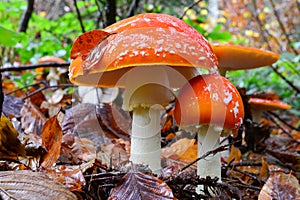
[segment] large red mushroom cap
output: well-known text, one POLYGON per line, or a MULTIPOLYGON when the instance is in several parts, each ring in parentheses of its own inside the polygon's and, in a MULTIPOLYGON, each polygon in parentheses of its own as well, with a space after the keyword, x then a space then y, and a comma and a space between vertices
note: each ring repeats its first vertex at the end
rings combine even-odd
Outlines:
POLYGON ((250 47, 246 47, 238 45, 224 44, 211 44, 212 47, 218 59, 219 64, 219 68, 223 68, 225 70, 231 70, 250 69, 257 68, 270 65, 276 62, 281 57, 277 54, 266 50, 250 47))
POLYGON ((174 117, 176 122, 182 127, 187 126, 210 125, 216 125, 222 127, 225 131, 231 130, 236 131, 242 124, 244 116, 244 109, 242 100, 240 94, 231 82, 222 76, 216 75, 201 75, 203 76, 198 76, 192 79, 186 84, 183 87, 180 91, 177 99, 175 103, 174 117))
MULTIPOLYGON (((83 85, 91 85, 103 87, 124 87, 123 83, 118 82, 124 74, 134 67, 168 66, 173 68, 185 77, 189 79, 195 76, 195 68, 203 68, 215 72, 217 69, 217 60, 215 55, 206 39, 194 29, 177 18, 168 15, 160 14, 149 14, 138 15, 121 21, 107 28, 102 31, 98 30, 86 33, 78 37, 72 48, 71 53, 72 62, 69 69, 71 82, 83 85)), ((175 80, 171 80, 170 86, 178 87, 175 80)))

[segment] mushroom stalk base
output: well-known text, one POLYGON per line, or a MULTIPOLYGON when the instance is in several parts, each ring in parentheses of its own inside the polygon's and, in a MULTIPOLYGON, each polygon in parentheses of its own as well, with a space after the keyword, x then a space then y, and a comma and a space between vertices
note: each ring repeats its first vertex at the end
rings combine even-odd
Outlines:
POLYGON ((149 107, 138 107, 133 109, 132 135, 131 138, 131 153, 130 160, 134 163, 149 165, 149 169, 150 168, 154 174, 160 174, 161 166, 161 145, 160 122, 160 112, 162 108, 161 106, 153 106, 149 107))
MULTIPOLYGON (((219 139, 221 131, 222 130, 212 126, 204 125, 205 126, 201 126, 198 130, 198 157, 199 157, 212 150, 218 147, 219 147, 219 139)), ((218 177, 220 182, 221 180, 221 166, 220 153, 218 153, 214 155, 210 155, 207 157, 198 161, 197 168, 197 174, 201 177, 206 178, 206 176, 210 176, 211 178, 218 177)), ((198 194, 202 193, 203 189, 204 189, 203 185, 198 185, 196 189, 196 191, 198 194)))
POLYGON ((252 110, 252 121, 258 123, 259 124, 261 122, 262 116, 263 111, 260 109, 255 109, 257 110, 252 109, 251 112, 252 110))

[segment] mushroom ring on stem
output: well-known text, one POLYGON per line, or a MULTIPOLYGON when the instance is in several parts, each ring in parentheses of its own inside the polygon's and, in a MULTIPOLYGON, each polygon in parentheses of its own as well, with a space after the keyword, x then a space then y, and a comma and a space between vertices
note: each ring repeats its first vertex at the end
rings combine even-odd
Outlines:
POLYGON ((241 70, 252 69, 271 65, 277 61, 280 57, 279 55, 270 51, 265 50, 252 47, 247 47, 238 45, 224 44, 211 44, 213 50, 217 56, 219 65, 218 64, 219 73, 223 76, 225 76, 227 71, 234 70, 241 70))
POLYGON ((174 99, 172 88, 181 88, 186 82, 197 74, 196 68, 203 68, 213 72, 217 71, 217 60, 209 44, 205 38, 195 30, 187 25, 185 31, 179 31, 175 28, 185 22, 168 15, 160 15, 164 19, 154 26, 133 26, 136 22, 137 18, 142 20, 147 24, 152 24, 152 20, 161 14, 147 14, 148 18, 137 16, 118 22, 102 31, 97 30, 86 33, 78 37, 73 46, 71 52, 72 61, 69 69, 70 71, 69 76, 72 83, 83 85, 90 85, 102 87, 124 87, 125 91, 122 108, 125 110, 133 111, 133 116, 131 142, 131 151, 130 160, 134 163, 147 164, 154 173, 160 173, 161 164, 160 129, 160 115, 161 109, 174 99))
MULTIPOLYGON (((180 127, 189 129, 193 131, 197 131, 198 137, 198 157, 209 151, 219 147, 219 137, 227 135, 232 132, 236 133, 242 124, 244 116, 244 108, 240 94, 230 81, 219 75, 210 74, 208 75, 200 75, 192 79, 182 87, 175 102, 174 117, 176 122, 180 127)), ((221 167, 220 154, 218 153, 203 160, 198 161, 197 170, 197 174, 204 178, 207 176, 214 177, 218 177, 221 182, 221 167)), ((198 193, 201 188, 198 187, 198 193)))

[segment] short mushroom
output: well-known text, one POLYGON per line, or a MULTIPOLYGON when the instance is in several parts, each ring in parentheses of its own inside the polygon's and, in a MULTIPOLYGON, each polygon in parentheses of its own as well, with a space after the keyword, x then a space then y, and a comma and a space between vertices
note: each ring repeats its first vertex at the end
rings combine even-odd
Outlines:
POLYGON ((252 121, 258 123, 260 123, 262 115, 262 113, 265 111, 278 110, 287 110, 291 108, 292 107, 288 104, 278 99, 267 99, 252 97, 250 97, 248 101, 249 105, 250 103, 252 117, 252 121))
POLYGON ((219 67, 219 73, 223 76, 225 76, 227 71, 234 70, 252 69, 270 65, 276 62, 280 58, 279 55, 270 51, 260 49, 251 47, 247 47, 238 45, 224 44, 211 44, 212 47, 218 59, 219 67))
MULTIPOLYGON (((58 57, 54 56, 46 56, 39 58, 37 62, 38 64, 45 63, 66 63, 66 61, 58 57)), ((50 66, 49 73, 50 74, 48 74, 46 79, 50 82, 49 83, 50 86, 57 85, 57 80, 58 82, 59 78, 56 72, 55 68, 51 67, 50 66)))
MULTIPOLYGON (((219 75, 208 74, 210 75, 200 75, 192 79, 182 87, 175 102, 174 117, 177 124, 182 128, 186 128, 192 130, 197 131, 198 141, 198 157, 209 151, 219 146, 219 137, 227 135, 232 132, 235 134, 243 122, 244 114, 244 109, 241 97, 238 91, 229 80, 219 75)), ((198 161, 197 170, 197 174, 202 177, 206 178, 206 176, 214 177, 218 177, 221 182, 221 168, 220 153, 198 161)), ((199 185, 197 193, 201 188, 199 185)))
MULTIPOLYGON (((71 54, 72 62, 69 68, 70 72, 69 76, 72 83, 83 85, 91 85, 101 87, 125 87, 124 97, 122 106, 124 110, 133 111, 130 160, 134 163, 147 164, 154 173, 159 174, 161 167, 160 113, 163 106, 167 105, 170 101, 174 99, 172 88, 179 88, 191 78, 197 74, 195 68, 204 68, 211 71, 216 71, 217 62, 214 54, 205 38, 195 30, 190 28, 188 32, 180 32, 173 28, 168 28, 165 22, 176 21, 179 23, 171 23, 175 26, 182 22, 178 19, 171 16, 163 15, 165 20, 163 20, 155 27, 142 27, 116 31, 115 28, 112 32, 98 31, 90 32, 81 35, 75 42, 72 48, 71 54), (189 31, 193 35, 198 34, 196 40, 190 36, 189 31), (158 26, 165 27, 160 29, 158 26), (86 45, 91 47, 87 49, 86 45)), ((122 21, 117 23, 119 28, 125 26, 122 21)), ((127 18, 124 23, 130 23, 127 18)), ((131 24, 135 22, 133 16, 131 24)), ((147 19, 148 22, 151 23, 151 19, 147 19)))

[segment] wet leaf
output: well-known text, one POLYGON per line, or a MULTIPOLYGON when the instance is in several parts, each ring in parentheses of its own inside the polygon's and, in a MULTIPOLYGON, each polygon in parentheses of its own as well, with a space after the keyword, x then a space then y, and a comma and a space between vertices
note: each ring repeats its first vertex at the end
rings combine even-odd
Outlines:
POLYGON ((79 164, 83 161, 87 162, 96 158, 96 150, 97 150, 92 141, 86 138, 81 138, 75 137, 72 133, 68 133, 63 136, 62 141, 60 158, 59 158, 63 163, 74 164, 79 164))
POLYGON ((64 185, 70 190, 73 191, 77 191, 82 192, 82 187, 86 184, 85 179, 80 168, 77 166, 60 166, 55 169, 51 170, 47 170, 46 173, 51 179, 63 184, 64 185))
POLYGON ((12 124, 6 117, 2 115, 1 117, 0 126, 0 157, 2 158, 13 159, 17 159, 17 156, 20 155, 25 155, 25 148, 23 144, 22 145, 20 141, 18 138, 18 133, 14 128, 12 124))
POLYGON ((140 172, 128 172, 122 179, 118 184, 111 192, 109 199, 111 200, 126 199, 145 200, 150 199, 148 200, 157 199, 165 200, 168 199, 174 199, 174 197, 172 191, 168 185, 166 183, 159 179, 153 176, 147 175, 140 172))
POLYGON ((61 184, 57 182, 50 180, 45 174, 37 172, 33 172, 25 170, 19 171, 6 171, 0 172, 0 186, 1 190, 0 195, 1 199, 33 199, 44 200, 53 199, 68 200, 68 199, 72 200, 76 199, 76 196, 61 184))
POLYGON ((54 163, 56 163, 57 160, 60 154, 60 150, 62 141, 62 130, 57 119, 57 115, 47 120, 43 128, 42 135, 42 142, 43 146, 45 146, 47 150, 47 153, 43 156, 41 166, 47 169, 47 168, 52 167, 54 163))
POLYGON ((18 118, 19 116, 20 118, 20 112, 23 106, 23 102, 21 98, 13 97, 15 96, 5 95, 4 97, 3 108, 3 112, 6 116, 11 115, 12 115, 18 118))
POLYGON ((28 100, 26 100, 21 111, 21 123, 25 133, 34 133, 37 135, 41 135, 43 126, 46 121, 46 117, 41 113, 37 107, 28 100))
POLYGON ((88 55, 93 48, 97 46, 97 44, 103 40, 106 36, 110 35, 111 34, 104 31, 98 30, 92 30, 81 35, 76 39, 73 45, 70 53, 70 57, 73 59, 74 59, 78 56, 82 56, 84 58, 88 55))
POLYGON ((293 200, 300 199, 300 186, 298 181, 297 178, 290 174, 280 173, 273 173, 275 174, 271 175, 263 187, 258 197, 258 200, 274 200, 272 199, 281 200, 293 200))

